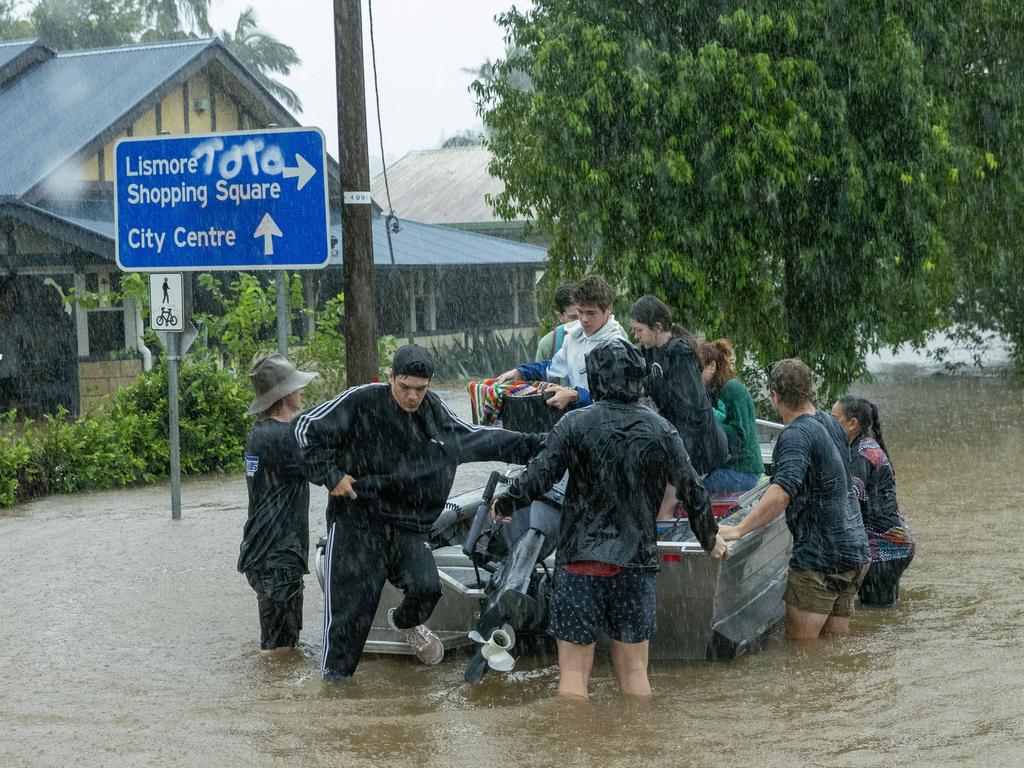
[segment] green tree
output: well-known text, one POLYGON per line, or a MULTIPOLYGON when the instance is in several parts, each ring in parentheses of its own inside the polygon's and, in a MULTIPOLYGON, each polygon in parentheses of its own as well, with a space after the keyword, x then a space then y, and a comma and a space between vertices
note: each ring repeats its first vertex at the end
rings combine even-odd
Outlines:
POLYGON ((210 0, 136 0, 139 6, 141 17, 147 29, 142 35, 143 41, 176 39, 195 35, 212 36, 213 31, 208 18, 210 0))
POLYGON ((539 0, 530 12, 511 11, 500 17, 510 43, 510 58, 495 62, 493 79, 475 85, 493 154, 492 172, 505 181, 505 192, 491 202, 504 217, 531 215, 552 234, 552 268, 571 277, 593 267, 621 283, 634 295, 649 291, 661 296, 690 324, 710 334, 727 334, 759 364, 791 354, 804 358, 822 378, 827 399, 865 372, 865 354, 884 344, 923 340, 942 322, 955 288, 954 261, 944 227, 943 207, 954 193, 961 153, 946 127, 949 114, 933 100, 923 76, 923 53, 898 5, 882 0, 738 0, 710 4, 699 0, 655 0, 640 13, 626 0, 539 0), (531 86, 523 88, 518 73, 527 73, 531 86))
POLYGON ((1024 167, 1019 160, 1024 154, 1024 54, 1020 42, 1024 37, 1024 18, 1017 3, 995 0, 963 5, 945 0, 935 0, 927 13, 914 16, 914 34, 924 53, 926 82, 949 115, 950 132, 967 159, 962 164, 974 170, 959 177, 955 199, 946 209, 947 227, 957 258, 957 296, 947 315, 954 335, 980 349, 979 339, 990 331, 1002 334, 1010 343, 1018 372, 1024 374, 1024 269, 1024 224, 1018 210, 1024 195, 1024 167))
POLYGON ((479 146, 483 144, 484 138, 480 132, 469 129, 465 129, 449 137, 441 144, 441 148, 465 147, 470 146, 479 146))
POLYGON ((134 42, 141 27, 142 16, 135 0, 41 0, 31 11, 30 19, 36 34, 43 43, 57 50, 68 50, 114 46, 134 42))
POLYGON ((32 23, 27 19, 20 17, 16 12, 18 0, 0 0, 0 39, 5 40, 25 39, 33 37, 35 33, 32 23))
POLYGON ((302 108, 301 102, 296 93, 271 76, 271 74, 288 75, 293 67, 300 64, 301 60, 294 49, 266 32, 259 29, 256 16, 251 6, 245 9, 240 15, 233 33, 223 29, 220 36, 229 49, 256 77, 269 90, 292 110, 301 112, 302 108))
MULTIPOLYGON (((276 329, 277 301, 274 285, 261 276, 239 271, 232 280, 229 276, 203 273, 198 276, 198 284, 208 295, 216 307, 215 311, 208 313, 197 313, 196 319, 206 327, 210 338, 221 352, 228 366, 239 374, 247 374, 256 354, 276 349, 276 329)), ((296 313, 301 311, 303 302, 300 277, 296 275, 286 277, 287 283, 286 294, 290 318, 294 320, 296 313)))

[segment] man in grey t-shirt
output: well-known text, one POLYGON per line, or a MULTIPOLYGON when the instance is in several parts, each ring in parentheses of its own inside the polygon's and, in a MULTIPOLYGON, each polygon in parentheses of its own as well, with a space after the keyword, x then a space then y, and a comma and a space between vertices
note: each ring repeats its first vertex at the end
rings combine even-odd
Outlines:
POLYGON ((801 640, 848 632, 854 599, 870 563, 870 553, 841 431, 832 418, 814 407, 811 372, 801 360, 789 359, 774 364, 768 380, 773 407, 786 426, 778 438, 773 456, 775 470, 770 487, 747 517, 736 526, 720 526, 720 533, 724 540, 734 540, 769 523, 784 511, 794 542, 785 597, 787 638, 801 640))

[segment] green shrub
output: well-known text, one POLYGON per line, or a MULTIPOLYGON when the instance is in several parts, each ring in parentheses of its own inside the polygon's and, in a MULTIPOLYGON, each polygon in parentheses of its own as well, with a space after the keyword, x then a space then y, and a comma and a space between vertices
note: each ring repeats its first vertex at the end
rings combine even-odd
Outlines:
MULTIPOLYGON (((182 471, 187 474, 241 470, 245 439, 252 422, 246 413, 251 397, 248 386, 228 372, 217 370, 211 355, 200 354, 185 359, 179 367, 179 435, 182 471)), ((166 363, 162 361, 150 372, 143 375, 135 385, 120 392, 111 414, 111 420, 124 425, 122 448, 138 457, 143 470, 142 482, 167 476, 169 457, 169 416, 166 363)))
MULTIPOLYGON (((13 411, 0 416, 0 507, 47 494, 97 490, 151 482, 167 476, 169 467, 167 376, 166 364, 162 363, 117 394, 109 415, 70 420, 65 409, 45 417, 41 423, 27 422, 16 430, 13 411)), ((241 470, 244 442, 252 421, 245 415, 250 399, 249 389, 229 373, 216 370, 211 355, 201 355, 184 361, 179 370, 181 469, 186 474, 241 470)))
MULTIPOLYGON (((343 330, 344 306, 344 293, 339 293, 325 302, 324 307, 316 313, 315 329, 302 346, 293 347, 289 352, 289 359, 298 369, 318 372, 319 376, 311 382, 304 394, 304 401, 307 405, 330 399, 347 387, 347 356, 345 336, 343 330)), ((379 377, 384 379, 398 343, 394 336, 382 336, 378 341, 379 377)))
POLYGON ((457 340, 434 349, 435 377, 441 381, 496 376, 522 363, 532 361, 535 349, 530 348, 523 336, 515 333, 508 341, 494 334, 488 334, 483 341, 478 340, 472 344, 464 344, 457 340))
POLYGON ((18 477, 28 463, 30 455, 28 446, 16 431, 15 424, 16 412, 12 410, 0 414, 0 507, 10 507, 15 503, 18 486, 18 477))

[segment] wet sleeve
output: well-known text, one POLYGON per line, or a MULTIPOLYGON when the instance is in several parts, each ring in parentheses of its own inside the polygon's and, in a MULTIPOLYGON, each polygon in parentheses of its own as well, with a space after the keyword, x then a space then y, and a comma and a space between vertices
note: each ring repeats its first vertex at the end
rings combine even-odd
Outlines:
POLYGON ((805 437, 795 429, 788 428, 779 435, 773 455, 774 471, 772 477, 772 483, 779 486, 792 499, 796 497, 805 483, 810 461, 810 448, 805 437))
POLYGON ((542 360, 535 363, 529 363, 518 366, 519 373, 523 380, 530 381, 542 381, 546 379, 551 360, 542 360))
POLYGON ((441 429, 456 444, 459 463, 482 461, 501 461, 517 464, 526 464, 543 443, 545 435, 541 433, 524 433, 511 431, 496 427, 488 427, 470 424, 459 418, 443 400, 437 399, 441 406, 437 411, 441 429))
POLYGON ((670 454, 674 467, 672 484, 675 486, 677 499, 682 502, 688 513, 688 523, 695 536, 706 552, 713 548, 718 530, 718 526, 713 514, 709 496, 700 479, 694 470, 685 450, 684 444, 678 434, 673 431, 670 436, 670 454))
POLYGON ((854 484, 863 513, 869 501, 867 491, 870 476, 872 468, 867 458, 858 453, 851 459, 850 468, 854 484))
POLYGON ((734 380, 727 382, 716 405, 716 417, 720 422, 726 435, 731 452, 734 447, 744 445, 746 438, 741 419, 742 409, 740 399, 737 392, 730 385, 734 380), (718 408, 722 410, 719 418, 718 408))
POLYGON ((728 423, 728 417, 727 406, 723 400, 719 399, 714 407, 714 416, 723 426, 723 430, 725 431, 728 439, 730 432, 730 426, 728 423))
POLYGON ((885 529, 892 526, 901 524, 896 497, 895 478, 890 464, 886 461, 875 465, 868 458, 858 454, 850 465, 859 495, 862 489, 858 480, 859 471, 856 465, 861 464, 867 472, 863 481, 864 488, 861 503, 862 514, 866 524, 885 529))
POLYGON ((294 427, 289 432, 286 448, 286 463, 288 474, 304 477, 307 481, 314 482, 308 477, 306 464, 303 460, 303 456, 294 433, 294 427))
POLYGON ((347 443, 352 425, 353 400, 346 391, 328 403, 309 410, 295 419, 293 427, 303 473, 310 482, 323 486, 329 490, 335 488, 345 475, 345 471, 336 465, 338 449, 347 443))
POLYGON ((574 388, 577 392, 579 397, 577 407, 584 407, 592 404, 592 400, 588 389, 578 386, 574 388))
POLYGON ((541 496, 562 478, 568 466, 568 451, 567 447, 569 428, 566 421, 562 419, 548 435, 541 451, 527 464, 526 469, 511 482, 505 494, 515 499, 517 508, 541 496))

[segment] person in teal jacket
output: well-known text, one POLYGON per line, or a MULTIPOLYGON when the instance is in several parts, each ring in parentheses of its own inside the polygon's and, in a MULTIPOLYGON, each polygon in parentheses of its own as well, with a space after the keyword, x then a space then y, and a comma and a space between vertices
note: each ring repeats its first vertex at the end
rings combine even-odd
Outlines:
POLYGON ((756 486, 764 472, 764 468, 758 440, 753 400, 745 385, 736 377, 733 365, 735 354, 730 341, 724 338, 700 344, 698 353, 702 366, 702 376, 712 403, 716 403, 715 414, 727 436, 730 458, 725 465, 710 472, 704 479, 704 484, 709 493, 734 493, 747 491, 756 486))

